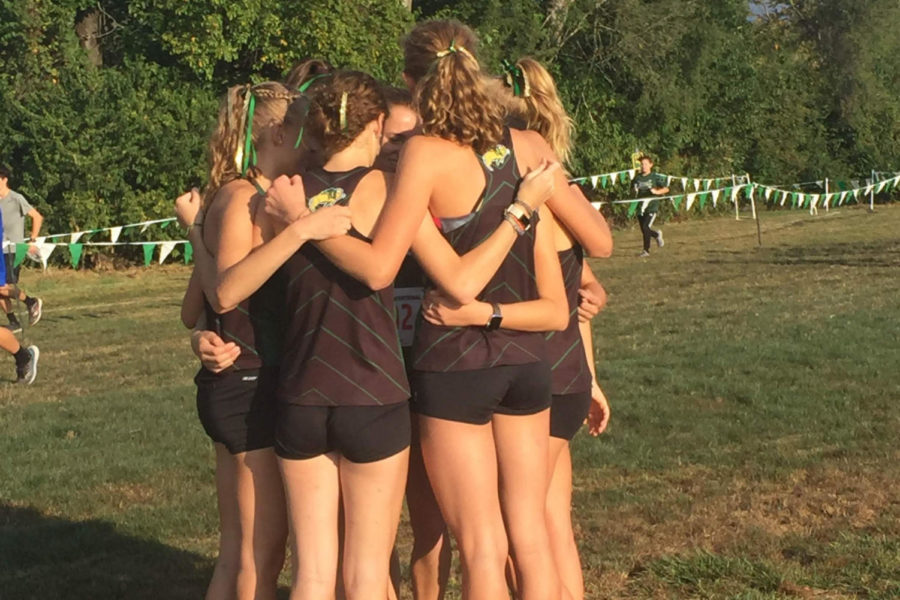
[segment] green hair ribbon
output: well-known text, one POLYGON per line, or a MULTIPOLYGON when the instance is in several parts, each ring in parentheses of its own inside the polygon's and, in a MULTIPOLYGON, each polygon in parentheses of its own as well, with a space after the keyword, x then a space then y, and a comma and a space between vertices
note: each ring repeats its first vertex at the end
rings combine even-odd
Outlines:
MULTIPOLYGON (((310 78, 299 86, 298 91, 302 94, 306 93, 313 83, 318 80, 332 75, 332 73, 321 73, 310 78)), ((303 115, 303 122, 301 125, 299 133, 294 145, 294 149, 299 148, 304 134, 306 117, 309 113, 310 105, 308 102, 303 115)))
POLYGON ((249 99, 247 105, 245 136, 241 168, 241 177, 246 176, 247 171, 251 166, 255 166, 257 162, 257 156, 256 149, 252 141, 252 129, 255 110, 256 99, 251 88, 247 92, 249 99))
POLYGON ((530 87, 523 69, 517 64, 513 64, 504 58, 501 63, 505 73, 504 80, 506 85, 513 89, 514 96, 519 97, 530 97, 530 87))

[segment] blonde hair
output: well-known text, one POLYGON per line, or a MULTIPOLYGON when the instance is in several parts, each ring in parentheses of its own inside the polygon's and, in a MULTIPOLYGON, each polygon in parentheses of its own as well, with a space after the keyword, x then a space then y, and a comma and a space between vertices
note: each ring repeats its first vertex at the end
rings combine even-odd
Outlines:
POLYGON ((485 78, 476 57, 477 39, 471 29, 456 20, 441 20, 422 23, 414 28, 404 42, 405 73, 415 80, 414 105, 422 120, 423 134, 436 136, 472 147, 479 153, 484 153, 501 141, 506 110, 487 89, 485 78))
POLYGON ((203 205, 205 209, 218 190, 228 183, 242 176, 237 158, 244 150, 247 127, 247 104, 251 93, 255 98, 255 105, 251 130, 251 143, 255 146, 261 138, 266 127, 283 122, 289 106, 296 99, 297 94, 288 90, 283 84, 269 81, 252 86, 248 85, 234 86, 228 89, 221 103, 216 125, 208 144, 208 154, 209 172, 207 184, 203 191, 203 205))
POLYGON ((513 96, 512 91, 507 87, 508 105, 512 113, 524 121, 527 128, 541 134, 562 162, 567 163, 571 157, 574 124, 561 101, 554 80, 550 74, 539 62, 532 58, 526 57, 516 62, 515 67, 521 71, 525 96, 513 96))

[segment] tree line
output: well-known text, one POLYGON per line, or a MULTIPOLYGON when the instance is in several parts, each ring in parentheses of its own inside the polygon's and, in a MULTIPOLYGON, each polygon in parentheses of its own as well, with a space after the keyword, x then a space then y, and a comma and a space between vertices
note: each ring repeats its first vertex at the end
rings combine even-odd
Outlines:
POLYGON ((699 177, 748 172, 767 184, 861 176, 872 170, 900 170, 900 49, 900 5, 894 0, 545 0, 291 0, 190 0, 0 0, 0 160, 14 169, 12 187, 24 193, 46 216, 48 232, 95 228, 168 216, 175 193, 204 181, 205 143, 215 117, 218 96, 231 84, 282 77, 297 61, 320 56, 340 66, 362 69, 387 82, 398 83, 403 60, 399 42, 415 21, 435 17, 457 17, 480 31, 485 67, 499 73, 501 59, 532 55, 550 67, 577 126, 576 151, 569 171, 580 176, 623 168, 636 148, 653 154, 664 172, 699 177))

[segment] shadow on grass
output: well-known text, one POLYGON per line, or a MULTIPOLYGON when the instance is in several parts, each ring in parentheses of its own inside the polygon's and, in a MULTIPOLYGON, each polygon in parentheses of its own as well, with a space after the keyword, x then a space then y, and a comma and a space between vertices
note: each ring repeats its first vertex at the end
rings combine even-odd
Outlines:
POLYGON ((879 245, 863 243, 834 243, 828 244, 782 247, 762 247, 751 253, 741 250, 728 250, 716 249, 707 251, 706 263, 715 264, 770 264, 782 266, 809 266, 813 265, 828 266, 863 267, 900 267, 900 256, 897 244, 879 245))
POLYGON ((214 566, 210 558, 166 546, 158 542, 119 533, 112 523, 96 520, 78 522, 43 515, 33 508, 15 507, 0 503, 0 600, 13 600, 58 598, 85 599, 159 599, 202 598, 214 566))

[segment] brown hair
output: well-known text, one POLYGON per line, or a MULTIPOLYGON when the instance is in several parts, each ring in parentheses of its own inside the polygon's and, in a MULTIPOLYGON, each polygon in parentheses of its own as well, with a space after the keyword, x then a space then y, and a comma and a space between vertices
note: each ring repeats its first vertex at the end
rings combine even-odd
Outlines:
POLYGON ((394 86, 382 86, 382 93, 389 108, 395 105, 400 106, 404 106, 409 108, 413 108, 413 100, 411 92, 408 89, 394 86))
POLYGON ((441 20, 422 23, 414 28, 404 42, 405 73, 416 81, 414 105, 422 120, 424 134, 436 136, 472 147, 479 153, 485 153, 502 139, 505 110, 487 90, 484 76, 476 58, 477 38, 470 28, 455 20, 441 20))
POLYGON ((217 123, 208 144, 209 177, 203 192, 203 206, 207 206, 217 191, 224 185, 241 176, 240 168, 236 159, 238 152, 243 152, 247 126, 246 121, 245 104, 249 99, 248 93, 255 97, 255 106, 251 131, 251 140, 254 145, 258 143, 266 127, 283 122, 289 106, 295 99, 297 94, 288 90, 283 84, 276 82, 265 82, 253 86, 243 85, 230 87, 221 103, 217 123))
POLYGON ((285 85, 290 89, 297 90, 305 83, 316 77, 332 73, 335 69, 329 62, 323 59, 307 59, 294 66, 285 78, 285 85))
MULTIPOLYGON (((572 137, 574 125, 560 99, 553 77, 539 62, 532 58, 526 57, 516 62, 515 67, 521 71, 520 87, 522 95, 512 97, 508 103, 512 113, 524 121, 527 128, 539 132, 549 144, 561 161, 565 164, 571 158, 572 137)), ((507 87, 507 92, 512 96, 512 90, 507 87)), ((514 73, 510 77, 517 77, 514 73)))
POLYGON ((311 90, 309 114, 306 124, 306 131, 319 142, 325 160, 349 146, 362 132, 369 123, 387 113, 387 107, 380 84, 370 75, 356 71, 338 71, 311 90))

